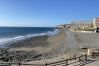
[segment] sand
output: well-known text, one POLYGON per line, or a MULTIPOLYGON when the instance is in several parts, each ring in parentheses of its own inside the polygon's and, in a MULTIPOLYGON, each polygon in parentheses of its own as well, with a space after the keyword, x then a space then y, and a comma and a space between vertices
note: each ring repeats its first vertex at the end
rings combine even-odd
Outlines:
POLYGON ((61 60, 63 60, 71 57, 75 54, 79 54, 78 55, 81 53, 80 46, 89 47, 95 47, 99 48, 99 37, 98 33, 85 33, 73 32, 66 30, 67 31, 62 31, 58 34, 53 36, 47 36, 37 37, 22 41, 22 42, 17 43, 14 45, 13 43, 12 47, 10 44, 9 48, 10 46, 10 50, 17 51, 32 51, 32 50, 37 52, 38 53, 42 54, 42 57, 41 55, 39 62, 38 60, 26 62, 24 63, 44 64, 47 62, 47 63, 54 62, 61 60))
POLYGON ((9 46, 11 51, 25 51, 29 52, 32 51, 36 51, 37 54, 41 54, 42 56, 41 55, 39 62, 37 58, 37 62, 35 59, 35 61, 31 61, 31 63, 29 60, 29 63, 44 64, 47 62, 53 62, 66 59, 73 56, 75 53, 79 53, 79 50, 78 49, 75 45, 75 49, 76 47, 77 49, 74 50, 74 48, 71 48, 74 46, 72 46, 73 44, 71 44, 72 47, 68 47, 70 46, 68 45, 72 42, 71 41, 74 43, 76 41, 73 40, 75 38, 72 38, 72 40, 71 39, 72 35, 71 36, 72 33, 67 31, 67 32, 62 31, 58 34, 53 36, 43 36, 32 38, 27 40, 21 41, 17 43, 14 43, 9 46))
POLYGON ((99 48, 99 44, 98 46, 99 41, 97 40, 99 40, 99 36, 98 33, 80 33, 68 31, 64 32, 63 32, 56 36, 52 37, 49 38, 49 43, 50 41, 51 46, 54 46, 54 48, 59 48, 57 50, 59 54, 59 55, 50 59, 45 60, 37 61, 32 62, 32 61, 28 63, 33 63, 42 64, 47 62, 48 63, 57 61, 66 59, 71 57, 75 54, 79 54, 82 53, 80 49, 80 46, 89 47, 90 48, 91 46, 91 48, 95 47, 99 48), (56 45, 53 45, 54 44, 56 45))

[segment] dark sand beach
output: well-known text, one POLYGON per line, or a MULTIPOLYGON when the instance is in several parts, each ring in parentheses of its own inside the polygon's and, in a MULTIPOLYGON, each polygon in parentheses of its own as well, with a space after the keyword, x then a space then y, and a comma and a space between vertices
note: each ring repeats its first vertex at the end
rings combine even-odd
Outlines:
POLYGON ((1 56, 1 60, 6 62, 13 61, 23 61, 28 59, 33 61, 34 60, 50 59, 59 55, 63 53, 64 52, 60 49, 64 47, 62 45, 64 41, 64 32, 60 32, 59 34, 53 36, 49 36, 47 35, 34 37, 23 40, 18 42, 14 42, 8 45, 8 48, 4 48, 2 49, 1 47, 1 53, 2 55, 4 51, 5 55, 4 57, 2 56, 1 56), (2 59, 2 57, 5 58, 6 58, 7 54, 9 57, 6 59, 8 60, 2 59), (33 58, 37 55, 41 55, 39 57, 33 58), (17 59, 18 58, 20 57, 23 57, 21 60, 17 59), (25 55, 26 57, 25 59, 24 57, 25 55), (12 58, 13 58, 15 59, 11 59, 12 58), (15 55, 15 58, 14 57, 15 55))
POLYGON ((47 35, 43 35, 45 36, 40 36, 24 39, 26 40, 22 40, 17 42, 12 43, 7 47, 12 48, 20 48, 25 47, 23 48, 28 48, 41 47, 48 47, 49 44, 47 40, 49 36, 47 35))
POLYGON ((81 33, 68 31, 64 32, 66 31, 62 31, 58 34, 53 36, 41 36, 35 37, 28 39, 15 43, 10 44, 9 47, 10 48, 5 49, 1 49, 1 55, 0 57, 1 61, 9 62, 12 61, 19 61, 26 62, 27 60, 27 63, 44 64, 47 62, 54 62, 56 61, 65 59, 71 57, 75 54, 79 54, 81 53, 80 46, 91 47, 99 47, 98 43, 98 39, 99 39, 98 33, 81 33), (4 57, 3 54, 3 53, 5 53, 4 57), (5 60, 3 59, 6 58, 5 60))

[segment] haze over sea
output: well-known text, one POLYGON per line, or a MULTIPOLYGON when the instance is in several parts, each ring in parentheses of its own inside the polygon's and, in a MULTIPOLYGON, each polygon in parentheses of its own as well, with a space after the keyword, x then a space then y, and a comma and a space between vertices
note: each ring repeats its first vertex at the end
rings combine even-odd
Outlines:
POLYGON ((57 30, 53 27, 0 27, 0 45, 3 46, 1 45, 6 44, 13 41, 13 42, 21 40, 32 37, 44 35, 53 35, 57 33, 57 30))

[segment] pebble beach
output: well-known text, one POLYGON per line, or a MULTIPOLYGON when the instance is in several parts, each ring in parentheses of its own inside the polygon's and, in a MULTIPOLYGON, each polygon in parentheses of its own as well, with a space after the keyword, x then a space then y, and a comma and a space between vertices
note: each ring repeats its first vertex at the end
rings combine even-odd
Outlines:
POLYGON ((35 37, 28 39, 26 39, 22 41, 15 43, 10 44, 9 46, 10 47, 5 49, 3 48, 0 49, 1 53, 0 59, 2 60, 1 61, 8 62, 12 61, 10 62, 19 61, 29 63, 43 64, 47 62, 53 62, 65 59, 71 57, 75 54, 79 54, 78 55, 81 53, 80 46, 91 47, 97 47, 97 48, 99 47, 98 42, 99 37, 98 33, 85 33, 73 32, 66 30, 67 31, 62 30, 59 34, 51 36, 46 36, 48 35, 35 37), (5 53, 5 56, 1 55, 4 53, 5 53), (6 59, 2 59, 3 58, 8 58, 6 59), (21 59, 18 58, 22 57, 21 58, 21 59), (38 57, 35 57, 36 56, 38 57), (14 59, 11 59, 12 58, 14 59))

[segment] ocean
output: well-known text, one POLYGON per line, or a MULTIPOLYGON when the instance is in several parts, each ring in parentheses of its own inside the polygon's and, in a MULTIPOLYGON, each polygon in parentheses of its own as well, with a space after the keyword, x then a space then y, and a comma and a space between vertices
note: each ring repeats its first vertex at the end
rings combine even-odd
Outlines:
POLYGON ((59 31, 59 30, 54 27, 0 27, 0 47, 1 47, 6 44, 12 42, 16 42, 17 41, 26 39, 32 37, 45 35, 49 35, 49 36, 57 34, 59 31))

